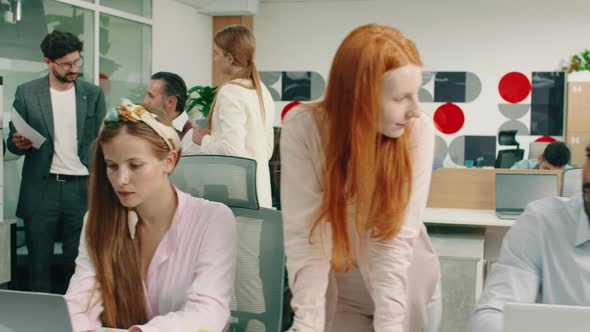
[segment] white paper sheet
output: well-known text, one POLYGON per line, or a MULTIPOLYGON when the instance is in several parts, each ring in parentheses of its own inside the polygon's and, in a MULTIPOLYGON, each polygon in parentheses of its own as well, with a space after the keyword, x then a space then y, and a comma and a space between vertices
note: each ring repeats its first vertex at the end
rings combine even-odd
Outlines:
POLYGON ((11 120, 17 132, 18 132, 32 142, 32 146, 39 150, 42 144, 46 141, 46 138, 41 135, 26 122, 20 115, 13 106, 11 110, 11 120))

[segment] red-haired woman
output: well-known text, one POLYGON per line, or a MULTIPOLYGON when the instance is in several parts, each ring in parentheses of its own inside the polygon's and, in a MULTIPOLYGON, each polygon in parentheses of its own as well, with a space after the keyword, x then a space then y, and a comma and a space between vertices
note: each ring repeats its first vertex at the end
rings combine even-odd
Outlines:
POLYGON ((235 220, 230 210, 224 205, 193 197, 176 189, 169 181, 169 175, 176 165, 180 152, 180 138, 163 111, 132 104, 128 101, 109 113, 94 145, 89 190, 89 208, 82 233, 75 271, 66 294, 66 298, 75 332, 94 331, 102 326, 126 329, 136 332, 177 331, 222 331, 229 321, 229 309, 236 257, 236 239, 235 220))
POLYGON ((428 196, 434 151, 434 130, 430 119, 419 110, 418 93, 422 83, 420 58, 414 43, 397 30, 387 26, 367 25, 353 30, 341 44, 334 58, 324 99, 320 103, 297 107, 288 114, 283 123, 281 143, 282 171, 281 193, 285 228, 285 245, 290 286, 293 294, 292 305, 296 316, 291 331, 345 331, 358 332, 437 331, 440 316, 440 274, 438 257, 432 246, 422 220, 428 196))

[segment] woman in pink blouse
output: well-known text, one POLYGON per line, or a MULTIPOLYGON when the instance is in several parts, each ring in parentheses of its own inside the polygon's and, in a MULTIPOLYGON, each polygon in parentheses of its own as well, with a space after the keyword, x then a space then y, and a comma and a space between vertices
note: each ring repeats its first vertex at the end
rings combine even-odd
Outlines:
POLYGON ((147 332, 166 331, 197 331, 220 332, 228 323, 230 312, 229 307, 234 276, 236 243, 235 220, 230 210, 224 205, 193 197, 173 187, 168 178, 177 163, 180 151, 180 139, 163 112, 150 107, 150 111, 126 101, 108 114, 94 146, 90 179, 89 208, 82 233, 75 273, 71 280, 66 296, 74 331, 95 331, 101 326, 147 332))
POLYGON ((281 190, 288 275, 293 298, 291 304, 295 312, 294 323, 290 331, 303 332, 335 331, 366 332, 437 331, 440 318, 439 262, 422 220, 428 196, 434 151, 434 130, 430 119, 419 110, 418 93, 422 83, 420 58, 414 43, 397 30, 386 26, 368 25, 357 28, 346 37, 335 55, 323 101, 294 109, 284 119, 281 138, 282 178, 281 190))

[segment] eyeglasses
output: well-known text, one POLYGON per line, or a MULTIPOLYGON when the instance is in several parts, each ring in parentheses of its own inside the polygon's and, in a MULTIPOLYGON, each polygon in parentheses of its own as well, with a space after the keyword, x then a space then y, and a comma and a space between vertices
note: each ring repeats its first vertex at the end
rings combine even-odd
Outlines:
POLYGON ((83 61, 83 58, 78 58, 77 60, 70 62, 58 63, 53 61, 55 64, 59 66, 62 70, 67 71, 71 70, 74 67, 78 68, 82 65, 83 61))

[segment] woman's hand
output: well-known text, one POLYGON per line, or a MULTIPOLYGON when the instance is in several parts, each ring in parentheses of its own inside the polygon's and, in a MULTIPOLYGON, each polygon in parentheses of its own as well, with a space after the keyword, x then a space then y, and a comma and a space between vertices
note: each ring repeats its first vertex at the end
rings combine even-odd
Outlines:
POLYGON ((208 129, 203 128, 196 124, 191 124, 193 128, 193 132, 192 137, 193 142, 198 145, 201 145, 203 137, 209 134, 210 133, 208 129))

